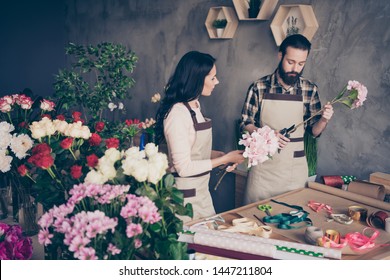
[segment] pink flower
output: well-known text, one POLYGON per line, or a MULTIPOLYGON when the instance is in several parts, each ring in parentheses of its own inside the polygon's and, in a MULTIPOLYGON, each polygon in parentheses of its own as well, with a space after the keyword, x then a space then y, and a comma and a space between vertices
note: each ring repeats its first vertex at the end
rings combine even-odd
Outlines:
POLYGON ((50 233, 47 229, 42 229, 44 230, 40 230, 38 234, 38 242, 43 245, 46 246, 52 243, 50 239, 54 237, 54 235, 50 233))
POLYGON ((134 241, 134 247, 137 249, 141 247, 142 245, 142 241, 140 239, 136 238, 134 241))
POLYGON ((126 233, 128 238, 131 238, 142 233, 142 226, 139 224, 129 223, 126 229, 126 233))
POLYGON ((2 113, 6 113, 10 112, 12 108, 11 106, 4 97, 2 98, 0 98, 0 110, 2 113))
POLYGON ((49 100, 45 99, 44 98, 41 102, 40 108, 45 111, 49 111, 49 112, 54 110, 55 104, 55 103, 49 100))
POLYGON ((256 130, 251 134, 247 133, 243 135, 238 144, 245 146, 245 150, 243 156, 248 159, 248 167, 259 165, 257 164, 262 163, 272 157, 273 154, 275 154, 278 148, 278 139, 274 131, 267 126, 265 126, 256 130))
POLYGON ((116 246, 111 243, 108 245, 107 252, 112 254, 113 255, 120 254, 121 252, 121 250, 116 247, 116 246))
POLYGON ((16 100, 16 102, 22 109, 27 110, 31 109, 33 102, 31 98, 23 94, 20 94, 16 100))
POLYGON ((367 92, 367 88, 364 85, 357 81, 349 81, 347 87, 347 91, 348 89, 351 93, 349 98, 354 99, 353 102, 351 109, 357 108, 363 105, 363 102, 366 100, 368 91, 367 92), (355 98, 356 92, 357 90, 357 95, 355 98))

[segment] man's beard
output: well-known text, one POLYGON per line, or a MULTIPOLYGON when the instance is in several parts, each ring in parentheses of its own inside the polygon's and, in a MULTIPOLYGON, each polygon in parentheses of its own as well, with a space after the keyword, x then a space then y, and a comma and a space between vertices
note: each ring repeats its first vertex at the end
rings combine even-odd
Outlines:
POLYGON ((303 68, 302 71, 299 73, 294 71, 290 72, 285 72, 282 65, 282 61, 281 60, 278 66, 278 72, 280 77, 285 84, 291 86, 295 84, 303 73, 303 68))

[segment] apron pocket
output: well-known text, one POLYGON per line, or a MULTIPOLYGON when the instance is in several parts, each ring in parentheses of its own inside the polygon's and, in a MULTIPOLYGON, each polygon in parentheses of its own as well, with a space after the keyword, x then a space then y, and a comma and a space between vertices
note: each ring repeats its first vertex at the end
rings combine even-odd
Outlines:
POLYGON ((292 157, 296 158, 303 157, 305 156, 305 151, 303 150, 299 151, 294 151, 294 156, 292 157))

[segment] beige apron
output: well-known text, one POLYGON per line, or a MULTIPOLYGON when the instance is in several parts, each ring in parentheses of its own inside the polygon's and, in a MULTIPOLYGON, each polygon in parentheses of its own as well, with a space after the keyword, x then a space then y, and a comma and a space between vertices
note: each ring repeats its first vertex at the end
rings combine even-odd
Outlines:
MULTIPOLYGON (((195 175, 188 177, 178 177, 178 173, 173 173, 175 177, 176 187, 184 193, 184 203, 191 203, 192 205, 194 214, 193 219, 198 219, 215 215, 215 212, 211 195, 209 191, 209 186, 210 172, 207 172, 195 175)), ((190 111, 196 133, 195 141, 191 149, 191 160, 202 160, 211 158, 212 140, 212 123, 210 119, 205 119, 206 121, 202 123, 198 123, 195 112, 190 107, 188 103, 184 103, 188 110, 190 111)), ((178 216, 185 222, 192 220, 187 216, 178 216)))
MULTIPOLYGON (((269 198, 295 189, 304 187, 308 176, 308 170, 307 163, 304 151, 304 127, 300 125, 295 132, 290 135, 290 141, 287 145, 280 153, 276 152, 272 159, 270 159, 261 164, 252 167, 248 173, 246 192, 244 196, 244 200, 245 204, 269 198)), ((304 111, 303 99, 302 95, 276 94, 265 93, 261 105, 261 126, 267 125, 273 129, 279 131, 292 125, 303 121, 304 111)))

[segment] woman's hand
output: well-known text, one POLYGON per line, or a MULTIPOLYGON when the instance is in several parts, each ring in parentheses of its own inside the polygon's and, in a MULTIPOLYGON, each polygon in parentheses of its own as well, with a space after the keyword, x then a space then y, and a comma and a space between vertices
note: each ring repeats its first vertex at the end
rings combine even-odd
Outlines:
POLYGON ((212 150, 211 153, 211 159, 217 158, 219 157, 223 157, 221 156, 225 155, 225 153, 221 151, 212 150))

